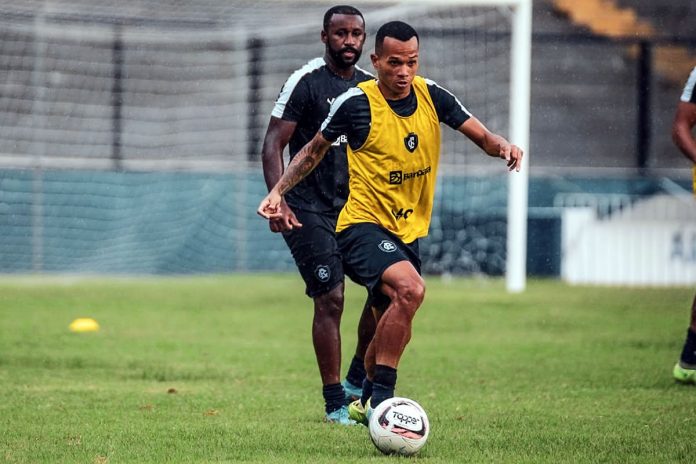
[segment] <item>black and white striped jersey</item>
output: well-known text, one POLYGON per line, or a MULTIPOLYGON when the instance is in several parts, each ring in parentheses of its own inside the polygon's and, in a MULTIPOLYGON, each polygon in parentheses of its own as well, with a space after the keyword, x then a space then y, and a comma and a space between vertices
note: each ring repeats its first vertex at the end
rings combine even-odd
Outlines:
MULTIPOLYGON (((310 61, 293 73, 284 84, 276 101, 272 116, 298 124, 289 142, 289 154, 292 159, 302 147, 314 137, 328 114, 330 106, 336 97, 361 82, 375 78, 356 66, 352 79, 346 80, 334 74, 321 57, 310 61)), ((314 212, 338 214, 348 196, 348 179, 346 153, 346 136, 337 138, 330 151, 310 174, 284 196, 291 208, 314 212)))
POLYGON ((685 102, 696 103, 696 67, 694 67, 686 83, 681 96, 681 101, 685 102))
MULTIPOLYGON (((366 140, 369 133, 371 121, 370 107, 368 98, 360 88, 351 88, 337 99, 329 115, 323 123, 321 129, 323 137, 328 140, 337 140, 343 135, 347 135, 351 148, 356 149, 362 146, 366 140)), ((461 102, 448 90, 442 87, 432 80, 425 79, 429 93, 435 107, 440 122, 456 130, 472 115, 461 102)), ((418 102, 414 91, 401 100, 386 100, 390 107, 396 114, 402 117, 408 117, 416 111, 418 102)))

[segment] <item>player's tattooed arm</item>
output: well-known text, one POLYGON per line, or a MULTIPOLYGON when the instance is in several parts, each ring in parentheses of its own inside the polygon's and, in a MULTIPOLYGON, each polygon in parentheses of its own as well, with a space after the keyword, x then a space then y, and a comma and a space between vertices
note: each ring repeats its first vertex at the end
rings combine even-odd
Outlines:
POLYGON ((316 167, 326 154, 332 143, 326 140, 320 133, 317 133, 314 138, 307 143, 296 155, 289 164, 284 174, 278 182, 276 189, 280 195, 284 195, 304 178, 316 167))
POLYGON ((283 175, 269 193, 262 201, 257 209, 257 213, 263 217, 271 220, 282 217, 281 204, 283 200, 283 195, 295 186, 315 168, 323 158, 331 145, 331 142, 325 139, 319 131, 314 138, 303 147, 291 161, 288 165, 283 175))

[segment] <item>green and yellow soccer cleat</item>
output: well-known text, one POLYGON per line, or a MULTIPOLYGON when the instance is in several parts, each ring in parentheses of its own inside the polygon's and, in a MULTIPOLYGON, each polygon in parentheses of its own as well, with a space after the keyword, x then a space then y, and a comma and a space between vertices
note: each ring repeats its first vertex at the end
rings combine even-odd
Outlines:
POLYGON ((688 384, 696 384, 696 369, 686 368, 682 366, 679 361, 673 368, 673 376, 675 380, 681 383, 688 384))
POLYGON ((325 422, 329 423, 349 426, 356 425, 356 421, 352 420, 349 416, 348 408, 346 406, 342 406, 341 408, 325 415, 325 422))
POLYGON ((366 426, 368 425, 369 415, 370 411, 371 413, 370 400, 368 399, 367 403, 364 407, 359 398, 348 405, 348 412, 350 419, 356 422, 366 426))

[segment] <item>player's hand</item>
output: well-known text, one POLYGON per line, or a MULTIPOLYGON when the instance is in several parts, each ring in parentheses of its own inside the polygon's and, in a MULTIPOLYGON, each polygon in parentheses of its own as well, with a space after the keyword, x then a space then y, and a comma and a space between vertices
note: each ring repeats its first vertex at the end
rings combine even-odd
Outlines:
POLYGON ((267 219, 271 220, 280 218, 282 216, 281 209, 280 205, 283 200, 282 196, 273 188, 266 197, 262 200, 257 209, 257 214, 267 219))
POLYGON ((283 198, 280 205, 280 217, 276 217, 270 218, 269 225, 271 231, 276 233, 279 232, 283 232, 302 227, 302 225, 297 218, 294 213, 289 207, 283 198))
POLYGON ((499 157, 506 160, 509 171, 514 171, 519 172, 522 164, 523 152, 520 148, 515 145, 508 143, 504 143, 499 146, 499 157))

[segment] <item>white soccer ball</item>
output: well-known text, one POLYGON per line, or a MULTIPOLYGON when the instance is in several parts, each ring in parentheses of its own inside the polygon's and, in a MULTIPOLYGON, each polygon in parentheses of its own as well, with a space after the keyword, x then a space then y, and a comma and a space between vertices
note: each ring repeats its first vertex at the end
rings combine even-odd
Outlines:
POLYGON ((416 402, 410 399, 401 397, 394 397, 382 402, 372 411, 368 426, 371 439, 376 447, 385 454, 397 454, 406 456, 413 455, 425 445, 430 431, 429 420, 423 408, 416 402))

